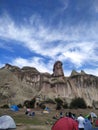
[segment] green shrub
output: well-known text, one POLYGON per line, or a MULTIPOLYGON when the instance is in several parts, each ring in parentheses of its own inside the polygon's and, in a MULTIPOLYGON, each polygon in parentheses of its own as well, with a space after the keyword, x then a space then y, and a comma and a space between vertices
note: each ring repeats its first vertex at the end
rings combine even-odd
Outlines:
POLYGON ((33 98, 33 99, 29 101, 30 100, 26 100, 24 103, 24 107, 25 106, 28 108, 34 108, 35 104, 35 98, 33 98))
POLYGON ((74 98, 71 102, 70 104, 70 108, 87 108, 87 106, 84 99, 79 97, 78 98, 74 98))
POLYGON ((63 101, 59 98, 55 98, 56 106, 56 110, 60 110, 61 109, 63 105, 63 101))
POLYGON ((34 108, 35 104, 35 100, 36 101, 34 97, 30 102, 30 108, 34 108))
POLYGON ((16 105, 20 108, 22 108, 24 107, 20 104, 16 105))
POLYGON ((41 109, 45 109, 46 107, 44 103, 40 103, 39 106, 41 109))
POLYGON ((68 103, 66 102, 64 102, 63 107, 64 109, 68 108, 68 103))
POLYGON ((30 102, 31 101, 28 100, 24 101, 24 106, 26 106, 26 108, 30 108, 30 102))
POLYGON ((9 108, 8 104, 4 104, 6 105, 1 106, 1 108, 9 108))
POLYGON ((55 104, 55 101, 52 99, 49 98, 44 102, 48 103, 55 104))
POLYGON ((59 110, 63 107, 59 104, 56 105, 56 110, 59 110))
POLYGON ((55 102, 58 104, 63 105, 63 103, 62 99, 58 98, 55 98, 55 102))

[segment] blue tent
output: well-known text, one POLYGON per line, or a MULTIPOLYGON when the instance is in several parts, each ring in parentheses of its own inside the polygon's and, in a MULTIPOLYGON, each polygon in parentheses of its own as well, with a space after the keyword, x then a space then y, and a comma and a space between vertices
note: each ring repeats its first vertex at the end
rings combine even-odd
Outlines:
POLYGON ((51 110, 47 107, 46 106, 44 110, 46 111, 50 111, 51 110))
POLYGON ((17 105, 13 105, 9 108, 13 111, 19 111, 19 109, 17 105))

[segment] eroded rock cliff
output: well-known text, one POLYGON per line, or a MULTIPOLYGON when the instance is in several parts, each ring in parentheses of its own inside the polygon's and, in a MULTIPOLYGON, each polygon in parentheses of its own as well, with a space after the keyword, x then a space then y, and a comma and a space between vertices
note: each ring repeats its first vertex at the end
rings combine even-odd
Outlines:
POLYGON ((79 73, 74 70, 73 69, 71 74, 69 77, 65 77, 64 74, 63 70, 62 63, 61 61, 58 61, 54 64, 53 69, 53 74, 45 73, 40 73, 36 68, 32 67, 26 67, 26 66, 20 69, 19 67, 7 64, 2 68, 0 70, 0 104, 14 104, 12 103, 18 104, 22 103, 26 100, 29 100, 36 96, 41 97, 43 101, 44 100, 47 98, 52 98, 52 99, 59 96, 60 97, 66 99, 67 102, 70 102, 73 98, 78 97, 83 97, 89 107, 90 106, 96 105, 97 107, 98 95, 98 77, 91 75, 86 74, 83 70, 79 73))

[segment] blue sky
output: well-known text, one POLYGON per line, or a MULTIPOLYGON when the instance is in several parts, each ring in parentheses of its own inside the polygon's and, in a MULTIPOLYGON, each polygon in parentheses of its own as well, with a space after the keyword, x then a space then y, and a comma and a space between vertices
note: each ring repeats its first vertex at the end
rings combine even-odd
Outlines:
POLYGON ((55 61, 59 60, 63 63, 63 67, 65 76, 69 76, 73 69, 79 72, 82 70, 89 74, 98 75, 98 0, 0 0, 0 68, 4 66, 7 63, 17 66, 21 68, 24 66, 29 66, 37 68, 38 71, 42 72, 46 72, 53 73, 53 66, 55 61))

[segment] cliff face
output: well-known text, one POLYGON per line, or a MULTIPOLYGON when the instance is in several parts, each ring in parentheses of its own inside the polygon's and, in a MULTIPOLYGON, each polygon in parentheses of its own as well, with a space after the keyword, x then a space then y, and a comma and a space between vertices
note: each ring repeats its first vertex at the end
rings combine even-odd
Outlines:
POLYGON ((65 78, 62 67, 62 63, 59 61, 58 61, 54 64, 53 69, 53 74, 45 73, 40 73, 36 68, 30 67, 23 67, 21 70, 20 68, 16 66, 12 66, 8 64, 7 64, 2 68, 0 70, 0 104, 13 104, 13 103, 17 104, 22 103, 26 100, 30 100, 34 97, 36 96, 40 97, 44 100, 47 98, 54 98, 59 96, 60 97, 65 98, 67 102, 69 102, 75 97, 83 97, 86 102, 88 106, 96 105, 97 107, 98 95, 98 77, 91 75, 86 74, 84 71, 81 71, 81 73, 79 73, 74 70, 72 71, 71 76, 65 78))

